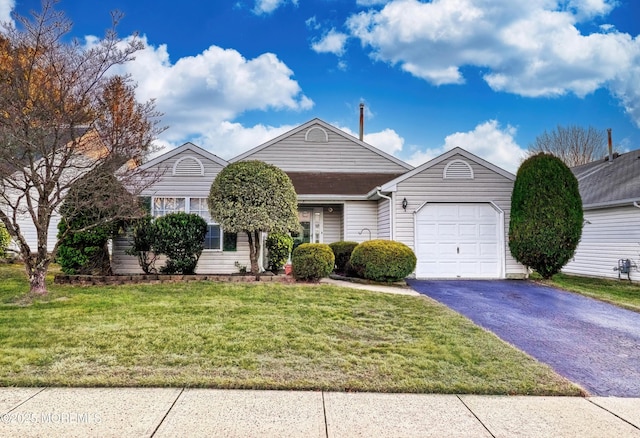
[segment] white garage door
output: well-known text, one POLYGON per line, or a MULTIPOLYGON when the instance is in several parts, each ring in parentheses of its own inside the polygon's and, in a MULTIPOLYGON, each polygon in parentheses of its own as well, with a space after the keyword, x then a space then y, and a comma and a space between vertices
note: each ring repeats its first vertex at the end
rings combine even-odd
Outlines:
POLYGON ((421 278, 498 278, 502 276, 501 261, 500 234, 503 228, 499 226, 500 214, 488 203, 463 203, 459 204, 439 203, 428 203, 416 215, 416 252, 417 258, 416 277, 421 278))

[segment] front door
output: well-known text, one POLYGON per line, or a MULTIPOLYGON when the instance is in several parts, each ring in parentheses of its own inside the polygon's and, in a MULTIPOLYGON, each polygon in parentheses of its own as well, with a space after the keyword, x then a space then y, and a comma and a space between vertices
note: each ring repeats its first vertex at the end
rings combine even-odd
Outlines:
POLYGON ((294 245, 296 246, 302 243, 323 243, 323 210, 320 206, 315 208, 306 208, 298 210, 298 217, 300 225, 300 232, 291 234, 294 239, 294 245))

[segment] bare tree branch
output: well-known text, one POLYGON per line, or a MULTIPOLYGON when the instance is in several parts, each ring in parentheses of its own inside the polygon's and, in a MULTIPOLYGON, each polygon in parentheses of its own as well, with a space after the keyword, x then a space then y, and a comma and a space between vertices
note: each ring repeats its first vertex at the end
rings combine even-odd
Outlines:
MULTIPOLYGON (((159 116, 152 102, 138 103, 135 99, 134 87, 124 78, 111 75, 112 67, 129 61, 144 46, 136 36, 125 44, 117 36, 116 27, 122 15, 116 12, 112 16, 112 26, 101 40, 88 47, 76 41, 67 42, 66 37, 72 25, 63 12, 55 10, 57 0, 43 0, 41 12, 32 12, 30 16, 13 15, 16 26, 5 24, 5 32, 0 34, 0 189, 0 219, 19 248, 29 278, 31 292, 46 293, 45 275, 57 249, 46 247, 52 215, 57 212, 70 189, 87 174, 98 169, 116 174, 133 194, 139 191, 133 184, 151 180, 133 176, 135 169, 154 149, 153 140, 162 130, 157 123, 159 116), (31 248, 21 226, 25 219, 32 222, 37 234, 37 248, 31 248)), ((97 195, 111 188, 97 184, 92 189, 97 195)))
POLYGON ((528 148, 528 155, 530 156, 542 152, 552 154, 559 158, 569 167, 573 167, 600 159, 606 154, 606 135, 603 130, 599 130, 591 126, 587 128, 574 125, 570 125, 566 127, 558 125, 553 131, 549 132, 546 131, 537 137, 534 142, 528 148))

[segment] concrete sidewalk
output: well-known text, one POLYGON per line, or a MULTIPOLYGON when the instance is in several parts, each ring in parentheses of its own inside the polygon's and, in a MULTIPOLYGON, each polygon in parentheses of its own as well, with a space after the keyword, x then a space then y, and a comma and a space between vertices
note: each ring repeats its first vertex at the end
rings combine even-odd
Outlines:
POLYGON ((640 437, 640 399, 604 398, 447 395, 228 390, 165 388, 0 388, 0 436, 5 437, 252 437, 442 437, 640 437))

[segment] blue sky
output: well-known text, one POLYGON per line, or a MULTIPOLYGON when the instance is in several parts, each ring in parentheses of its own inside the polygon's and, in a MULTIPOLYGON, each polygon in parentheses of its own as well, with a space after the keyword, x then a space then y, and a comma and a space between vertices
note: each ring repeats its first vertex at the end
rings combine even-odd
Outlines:
MULTIPOLYGON (((313 118, 317 117, 357 135, 359 102, 366 103, 365 141, 417 166, 455 146, 462 147, 514 173, 528 145, 545 130, 568 124, 613 129, 614 146, 620 151, 640 148, 640 4, 635 0, 271 0, 216 1, 116 0, 63 0, 57 5, 75 24, 71 35, 81 38, 103 35, 110 22, 110 10, 118 9, 126 15, 117 30, 124 39, 137 31, 147 47, 124 69, 137 82, 139 99, 154 98, 168 128, 158 142, 169 149, 189 140, 226 160, 313 118)), ((39 0, 0 0, 0 20, 8 20, 11 9, 23 14, 39 6, 39 0)))

